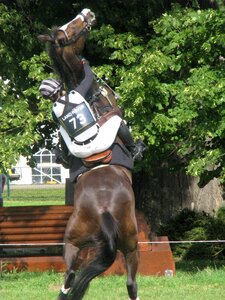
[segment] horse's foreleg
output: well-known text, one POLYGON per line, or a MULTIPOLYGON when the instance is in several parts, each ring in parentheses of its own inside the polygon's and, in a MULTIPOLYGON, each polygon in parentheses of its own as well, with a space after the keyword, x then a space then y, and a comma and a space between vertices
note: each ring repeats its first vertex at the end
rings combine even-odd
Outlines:
POLYGON ((126 263, 127 271, 127 289, 129 297, 129 300, 139 300, 139 298, 137 296, 137 291, 136 276, 138 265, 138 259, 137 250, 135 249, 134 251, 124 254, 126 263))
POLYGON ((64 300, 68 299, 67 296, 75 278, 75 265, 78 254, 80 249, 69 243, 66 243, 64 249, 64 258, 66 265, 66 271, 65 275, 64 284, 61 289, 58 297, 57 300, 64 300))

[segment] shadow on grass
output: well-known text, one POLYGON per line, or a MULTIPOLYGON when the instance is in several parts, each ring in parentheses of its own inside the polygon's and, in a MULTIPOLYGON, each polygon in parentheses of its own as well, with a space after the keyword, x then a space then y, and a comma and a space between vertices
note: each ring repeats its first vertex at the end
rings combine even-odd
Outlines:
POLYGON ((209 268, 217 270, 225 267, 225 261, 223 260, 186 260, 182 259, 184 260, 175 260, 176 268, 177 271, 193 273, 197 273, 199 270, 203 270, 207 268, 209 268))

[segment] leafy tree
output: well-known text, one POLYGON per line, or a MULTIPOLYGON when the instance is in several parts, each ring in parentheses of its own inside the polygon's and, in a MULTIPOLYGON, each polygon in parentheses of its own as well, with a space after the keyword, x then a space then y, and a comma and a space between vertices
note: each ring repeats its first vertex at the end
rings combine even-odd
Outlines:
MULTIPOLYGON (((24 10, 19 14, 16 10, 10 9, 6 6, 0 4, 0 35, 1 39, 0 48, 1 55, 0 66, 0 96, 1 108, 0 115, 1 123, 0 136, 1 140, 0 153, 0 167, 5 169, 11 167, 16 161, 20 155, 29 156, 31 151, 37 149, 36 145, 40 140, 43 145, 42 132, 42 128, 47 119, 48 111, 46 103, 37 101, 41 98, 33 88, 35 80, 41 79, 41 62, 43 59, 43 55, 40 56, 34 55, 35 51, 39 47, 36 38, 35 31, 43 30, 44 27, 34 21, 31 29, 29 15, 23 16, 24 10), (34 63, 31 67, 35 68, 39 63, 39 74, 37 73, 34 80, 31 72, 28 73, 25 61, 32 57, 29 63, 34 63)), ((51 127, 48 128, 52 132, 51 127)))
POLYGON ((37 35, 42 32, 46 32, 48 28, 58 22, 65 22, 72 19, 71 3, 62 3, 65 1, 57 1, 51 2, 46 6, 43 1, 21 1, 4 1, 4 4, 0 3, 0 51, 1 55, 0 64, 0 101, 1 105, 0 117, 1 121, 0 136, 1 140, 0 151, 0 169, 4 170, 11 167, 17 161, 19 156, 24 155, 31 159, 31 155, 44 145, 51 147, 52 134, 55 132, 55 126, 51 119, 51 105, 40 97, 38 90, 38 86, 43 79, 49 76, 54 76, 52 68, 47 53, 37 39, 37 35), (66 15, 65 11, 69 11, 71 15, 66 15))
MULTIPOLYGON (((74 4, 72 0, 68 1, 20 0, 13 1, 5 0, 0 3, 0 51, 1 55, 0 62, 0 117, 1 121, 0 134, 1 141, 0 150, 0 171, 8 168, 17 161, 20 154, 29 157, 41 147, 45 144, 51 148, 52 135, 55 130, 55 126, 52 122, 50 113, 51 109, 51 104, 42 99, 38 91, 38 87, 42 79, 54 76, 52 67, 47 54, 45 47, 38 42, 37 35, 46 32, 54 25, 60 25, 65 23, 72 19, 83 8, 87 5, 92 9, 93 1, 89 5, 88 1, 80 1, 74 4)), ((95 8, 97 17, 101 23, 106 22, 104 11, 109 11, 109 7, 113 4, 102 1, 102 11, 98 2, 95 8)), ((125 30, 131 25, 128 16, 127 18, 121 17, 120 25, 126 23, 125 30)), ((116 11, 117 16, 113 15, 112 21, 120 20, 120 4, 116 11)), ((99 65, 102 60, 98 61, 93 55, 93 59, 99 65)), ((117 2, 123 5, 122 1, 115 1, 114 5, 117 7, 117 2)), ((133 6, 138 5, 133 0, 133 6)))
POLYGON ((65 23, 72 18, 84 7, 90 7, 96 14, 99 26, 91 33, 84 53, 99 76, 109 78, 108 83, 122 95, 120 102, 126 110, 126 117, 132 127, 133 133, 136 137, 141 135, 149 146, 148 156, 142 165, 152 166, 166 161, 171 169, 186 168, 187 172, 195 176, 201 176, 203 185, 214 176, 224 179, 223 158, 223 143, 224 127, 223 122, 224 82, 224 30, 223 3, 219 1, 178 1, 182 6, 173 6, 171 1, 145 1, 141 6, 137 0, 91 1, 59 1, 49 2, 42 0, 18 0, 16 1, 4 1, 0 6, 0 51, 2 59, 0 59, 0 101, 2 108, 0 115, 1 122, 0 135, 2 142, 0 146, 0 168, 6 168, 15 162, 20 155, 29 156, 46 143, 49 148, 55 128, 50 116, 51 104, 39 96, 38 87, 42 79, 55 75, 44 47, 37 40, 37 35, 47 31, 52 25, 65 23), (220 8, 219 10, 199 10, 207 7, 220 8))
MULTIPOLYGON (((225 92, 224 69, 225 23, 223 11, 208 10, 204 11, 188 9, 182 9, 175 7, 170 13, 166 13, 163 17, 153 22, 155 34, 149 41, 146 48, 142 47, 143 54, 138 64, 131 65, 126 69, 121 68, 120 73, 121 82, 118 91, 122 94, 123 104, 126 108, 127 117, 135 124, 132 128, 136 133, 141 134, 148 143, 150 150, 148 160, 151 166, 155 163, 168 162, 171 169, 184 167, 189 174, 196 176, 201 176, 201 186, 215 176, 224 181, 225 177, 224 160, 224 110, 225 92)), ((127 60, 121 57, 126 55, 123 49, 123 45, 117 55, 117 59, 127 60)), ((130 51, 127 57, 131 58, 130 51)))

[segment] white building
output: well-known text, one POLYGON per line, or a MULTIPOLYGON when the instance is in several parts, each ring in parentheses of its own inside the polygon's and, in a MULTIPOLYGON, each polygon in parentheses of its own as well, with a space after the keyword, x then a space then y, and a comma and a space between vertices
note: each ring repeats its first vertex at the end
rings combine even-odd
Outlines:
POLYGON ((37 164, 34 168, 28 167, 26 158, 21 156, 19 160, 14 169, 15 173, 19 175, 19 179, 11 182, 13 184, 42 184, 64 183, 69 176, 69 171, 59 164, 55 164, 55 155, 49 150, 44 148, 37 152, 34 156, 37 164))

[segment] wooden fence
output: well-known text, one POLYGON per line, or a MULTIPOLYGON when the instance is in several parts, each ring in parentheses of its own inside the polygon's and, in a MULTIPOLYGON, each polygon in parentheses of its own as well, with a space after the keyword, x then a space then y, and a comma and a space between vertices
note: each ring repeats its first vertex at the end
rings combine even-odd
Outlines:
MULTIPOLYGON (((65 271, 65 266, 62 255, 63 238, 67 222, 73 210, 73 206, 58 205, 60 206, 36 206, 10 207, 0 208, 0 262, 6 269, 11 270, 15 268, 19 271, 23 270, 36 271, 42 271, 52 269, 56 271, 65 271)), ((151 244, 149 237, 149 227, 142 213, 138 212, 136 214, 138 223, 139 233, 139 266, 138 273, 146 275, 164 275, 167 270, 171 270, 174 275, 175 271, 175 265, 169 243, 161 244, 151 244)), ((117 258, 113 265, 109 268, 105 274, 124 274, 126 270, 122 254, 118 252, 117 258)), ((78 261, 78 266, 86 260, 91 257, 91 249, 81 251, 78 261)), ((155 237, 153 241, 168 241, 167 237, 155 237)))

